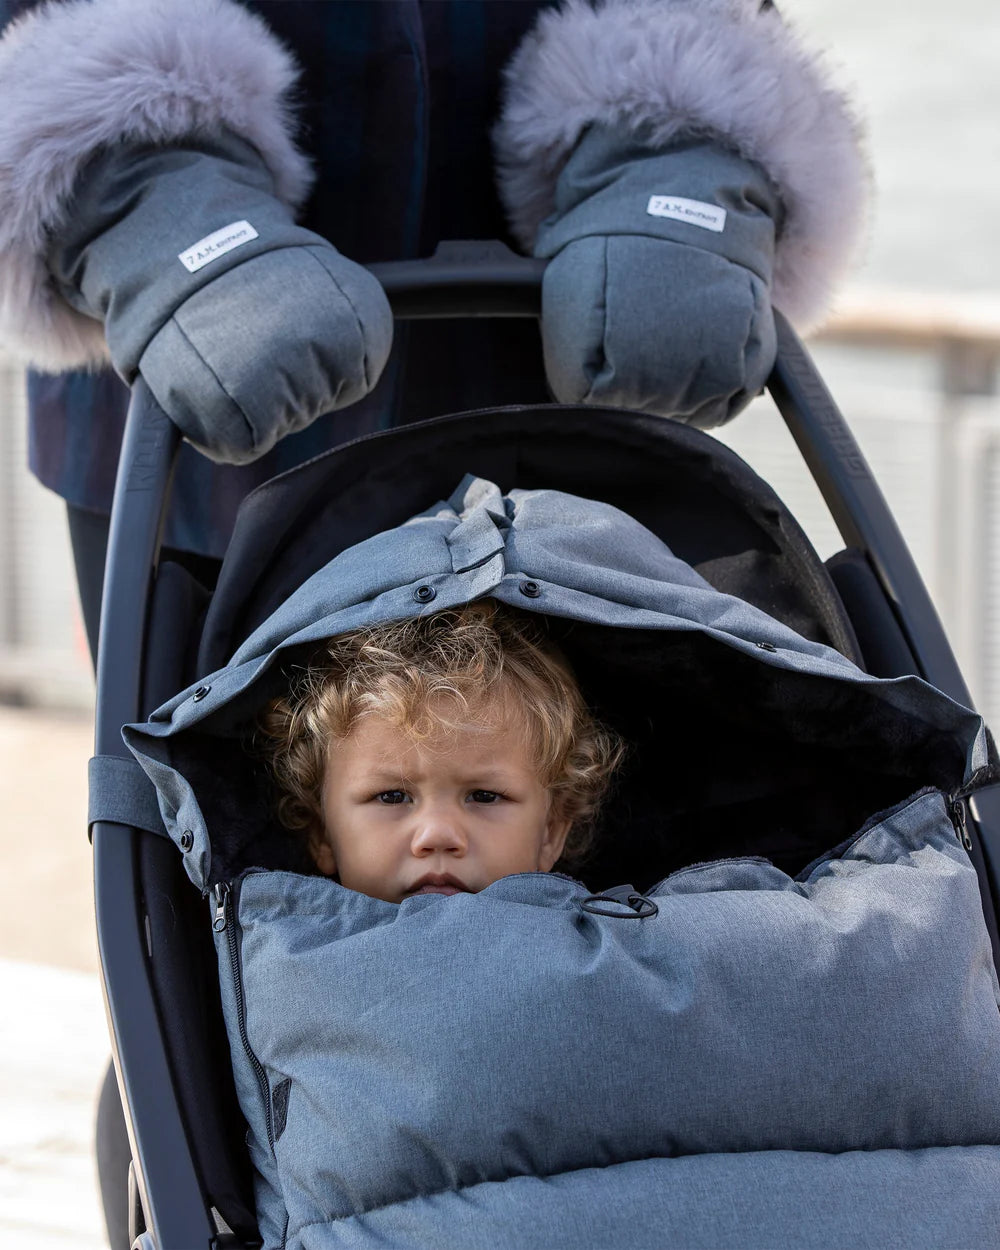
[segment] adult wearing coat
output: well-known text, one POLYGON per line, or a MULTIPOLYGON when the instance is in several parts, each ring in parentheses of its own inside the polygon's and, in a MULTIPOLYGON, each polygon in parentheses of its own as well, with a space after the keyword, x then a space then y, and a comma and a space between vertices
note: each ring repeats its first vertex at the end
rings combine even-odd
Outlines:
POLYGON ((76 0, 44 6, 0 0, 0 15, 12 17, 0 46, 0 341, 41 368, 30 380, 31 467, 78 515, 108 515, 125 401, 123 389, 106 364, 129 382, 141 370, 163 408, 216 464, 185 446, 167 544, 202 555, 221 556, 239 499, 256 483, 335 444, 380 427, 482 404, 544 399, 547 383, 558 400, 638 406, 711 426, 728 418, 762 387, 774 355, 771 299, 802 328, 816 322, 857 235, 865 174, 849 109, 766 0, 609 0, 601 5, 467 0, 239 4, 232 0, 76 0), (383 295, 360 265, 429 254, 441 239, 494 237, 551 260, 544 290, 545 372, 531 326, 393 327, 383 295), (196 244, 244 220, 256 235, 202 263, 185 256, 196 244))
POLYGON ((711 427, 731 417, 763 386, 775 353, 772 301, 804 329, 817 320, 858 236, 866 174, 848 107, 767 0, 569 0, 559 7, 528 0, 381 0, 377 3, 209 0, 73 0, 45 5, 0 0, 0 343, 29 360, 30 457, 34 473, 67 501, 88 634, 95 645, 108 516, 129 384, 141 372, 159 403, 185 434, 166 542, 191 561, 222 556, 239 500, 259 482, 338 443, 379 428, 480 405, 555 399, 643 408, 711 427), (518 323, 396 326, 368 263, 428 255, 447 238, 497 238, 550 261, 543 288, 542 354, 534 327, 518 323))

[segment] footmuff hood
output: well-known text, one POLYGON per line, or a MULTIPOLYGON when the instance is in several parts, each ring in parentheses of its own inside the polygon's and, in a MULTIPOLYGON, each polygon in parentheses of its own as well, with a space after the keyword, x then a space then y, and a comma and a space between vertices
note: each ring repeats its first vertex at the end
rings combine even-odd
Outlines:
POLYGON ((995 770, 995 750, 980 718, 915 677, 886 680, 868 676, 838 652, 802 637, 755 607, 715 590, 644 527, 615 507, 551 490, 513 490, 506 496, 492 482, 467 476, 449 499, 341 553, 301 585, 243 644, 225 667, 204 677, 153 713, 148 722, 124 728, 125 741, 156 788, 163 823, 183 854, 187 874, 203 890, 250 867, 310 871, 295 840, 277 822, 267 773, 249 745, 255 716, 326 638, 360 627, 425 614, 487 596, 519 609, 540 613, 572 663, 590 705, 630 743, 629 760, 602 817, 596 854, 581 872, 597 888, 627 879, 648 886, 684 864, 747 855, 763 856, 791 874, 860 831, 873 817, 927 786, 954 796, 989 778, 995 770))

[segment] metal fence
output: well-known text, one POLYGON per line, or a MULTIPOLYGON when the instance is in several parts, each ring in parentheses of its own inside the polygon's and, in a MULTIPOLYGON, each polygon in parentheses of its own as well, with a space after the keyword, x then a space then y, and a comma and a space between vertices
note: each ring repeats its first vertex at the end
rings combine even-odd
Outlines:
MULTIPOLYGON (((992 724, 1000 725, 1000 436, 1000 398, 997 394, 997 362, 1000 357, 1000 302, 965 298, 952 300, 860 291, 812 346, 819 365, 869 460, 935 600, 977 703, 992 724)), ((0 699, 78 706, 91 700, 92 679, 76 603, 62 504, 28 475, 25 465, 23 385, 19 370, 0 356, 0 699)), ((775 487, 825 558, 843 546, 840 537, 777 412, 767 399, 760 399, 719 435, 775 487)))

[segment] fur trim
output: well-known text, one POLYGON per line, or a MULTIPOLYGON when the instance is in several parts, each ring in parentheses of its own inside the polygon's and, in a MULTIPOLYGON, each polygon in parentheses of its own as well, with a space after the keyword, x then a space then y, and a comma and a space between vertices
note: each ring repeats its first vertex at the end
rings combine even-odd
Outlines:
POLYGON ((101 323, 70 308, 50 286, 44 260, 48 236, 59 229, 69 208, 75 177, 99 148, 120 142, 166 144, 228 128, 256 146, 271 171, 278 196, 293 207, 303 202, 312 179, 307 161, 291 141, 294 127, 287 96, 299 73, 293 59, 262 21, 231 0, 73 0, 43 5, 9 26, 0 42, 0 328, 0 340, 44 369, 56 370, 106 362, 107 352, 101 323))
POLYGON ((761 12, 756 0, 568 0, 560 9, 544 11, 507 68, 503 110, 495 134, 500 192, 518 241, 530 252, 540 223, 551 213, 558 175, 585 127, 593 123, 621 126, 661 149, 683 134, 714 137, 762 167, 778 191, 785 212, 779 226, 774 278, 774 301, 800 328, 814 323, 826 309, 833 283, 849 265, 861 234, 869 180, 858 129, 845 97, 830 85, 816 57, 807 52, 773 9, 761 12))

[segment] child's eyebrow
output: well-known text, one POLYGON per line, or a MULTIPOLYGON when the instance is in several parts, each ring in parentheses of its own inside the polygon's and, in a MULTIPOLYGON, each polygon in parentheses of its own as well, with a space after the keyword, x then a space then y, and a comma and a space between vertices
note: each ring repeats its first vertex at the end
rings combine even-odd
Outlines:
MULTIPOLYGON (((397 765, 390 763, 376 763, 362 766, 361 773, 366 783, 385 781, 404 783, 422 780, 423 772, 419 769, 411 769, 404 771, 397 765)), ((491 762, 481 765, 472 764, 462 768, 461 772, 464 777, 485 782, 494 781, 498 782, 510 780, 511 772, 504 764, 491 762)))
POLYGON ((420 775, 410 772, 405 774, 398 766, 386 765, 363 765, 360 771, 367 780, 389 780, 400 781, 411 780, 420 775))
POLYGON ((488 769, 470 769, 462 775, 462 783, 485 789, 507 790, 518 785, 518 778, 500 768, 490 768, 488 769))

